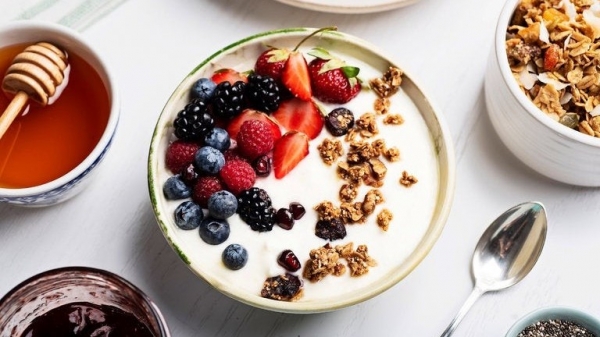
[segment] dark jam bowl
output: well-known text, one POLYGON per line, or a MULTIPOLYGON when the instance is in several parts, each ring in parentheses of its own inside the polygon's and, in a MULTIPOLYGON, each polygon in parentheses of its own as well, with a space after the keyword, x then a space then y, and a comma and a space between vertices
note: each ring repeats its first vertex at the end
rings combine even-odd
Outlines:
POLYGON ((59 307, 74 303, 88 303, 95 306, 106 306, 115 307, 128 314, 132 315, 141 323, 156 337, 171 337, 163 316, 156 305, 138 288, 130 282, 115 274, 107 271, 86 267, 65 267, 40 273, 22 282, 7 293, 0 301, 0 336, 7 337, 21 337, 23 332, 31 325, 33 320, 59 307))

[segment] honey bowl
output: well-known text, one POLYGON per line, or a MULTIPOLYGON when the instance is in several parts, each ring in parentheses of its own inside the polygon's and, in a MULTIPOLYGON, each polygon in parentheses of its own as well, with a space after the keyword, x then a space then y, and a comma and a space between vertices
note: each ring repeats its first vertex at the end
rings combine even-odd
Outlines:
MULTIPOLYGON (((63 85, 50 100, 51 104, 42 106, 30 100, 28 105, 15 119, 0 140, 0 202, 24 206, 48 206, 67 200, 83 190, 109 149, 117 127, 120 111, 120 103, 113 76, 97 51, 76 32, 66 27, 53 23, 30 21, 17 21, 0 27, 0 74, 4 75, 16 56, 28 46, 40 42, 51 43, 66 53, 68 66, 63 85)), ((0 115, 10 103, 12 98, 10 93, 0 92, 0 115)))

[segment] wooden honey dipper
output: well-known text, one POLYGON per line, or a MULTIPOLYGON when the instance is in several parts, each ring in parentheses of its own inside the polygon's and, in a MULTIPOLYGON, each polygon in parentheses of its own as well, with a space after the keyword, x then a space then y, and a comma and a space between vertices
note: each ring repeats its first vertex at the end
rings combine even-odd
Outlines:
POLYGON ((62 84, 65 79, 65 71, 68 65, 66 53, 52 44, 47 42, 39 42, 26 48, 14 58, 10 67, 8 68, 2 83, 2 88, 4 91, 15 95, 10 103, 0 117, 0 139, 14 120, 19 114, 30 99, 42 106, 46 106, 49 102, 50 98, 56 93, 58 86, 62 84))

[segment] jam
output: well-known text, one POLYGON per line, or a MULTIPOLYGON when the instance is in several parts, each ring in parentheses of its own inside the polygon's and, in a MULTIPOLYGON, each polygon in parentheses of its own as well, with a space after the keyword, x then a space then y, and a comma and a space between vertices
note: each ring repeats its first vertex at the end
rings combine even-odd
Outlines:
POLYGON ((49 311, 33 320, 30 325, 26 328, 21 337, 107 337, 155 337, 146 326, 133 315, 113 306, 99 305, 81 302, 63 305, 49 311))

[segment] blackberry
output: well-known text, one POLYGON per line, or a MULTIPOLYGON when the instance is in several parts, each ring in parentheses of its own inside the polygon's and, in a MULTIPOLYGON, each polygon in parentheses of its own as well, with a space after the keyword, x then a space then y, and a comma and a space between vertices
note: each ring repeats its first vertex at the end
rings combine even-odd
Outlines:
POLYGON ((271 200, 266 191, 260 188, 252 187, 252 188, 242 191, 238 197, 238 207, 237 212, 240 216, 240 218, 250 226, 252 230, 262 232, 271 231, 275 223, 275 215, 276 211, 272 206, 271 200))
POLYGON ((332 135, 337 137, 347 134, 349 130, 354 126, 354 117, 353 113, 349 110, 345 108, 336 108, 327 115, 325 119, 325 125, 328 130, 332 135))
POLYGON ((246 86, 246 97, 250 104, 250 107, 268 113, 274 112, 278 109, 281 98, 279 86, 274 79, 268 76, 262 76, 254 73, 248 76, 248 82, 246 86))
POLYGON ((213 94, 212 105, 215 116, 222 118, 231 118, 237 116, 245 107, 245 92, 246 84, 242 81, 237 81, 232 85, 229 81, 225 81, 218 84, 213 94))
POLYGON ((195 99, 186 105, 177 115, 173 123, 175 130, 175 134, 179 139, 186 140, 199 140, 204 138, 214 127, 214 121, 211 115, 209 114, 208 105, 201 100, 195 99))

